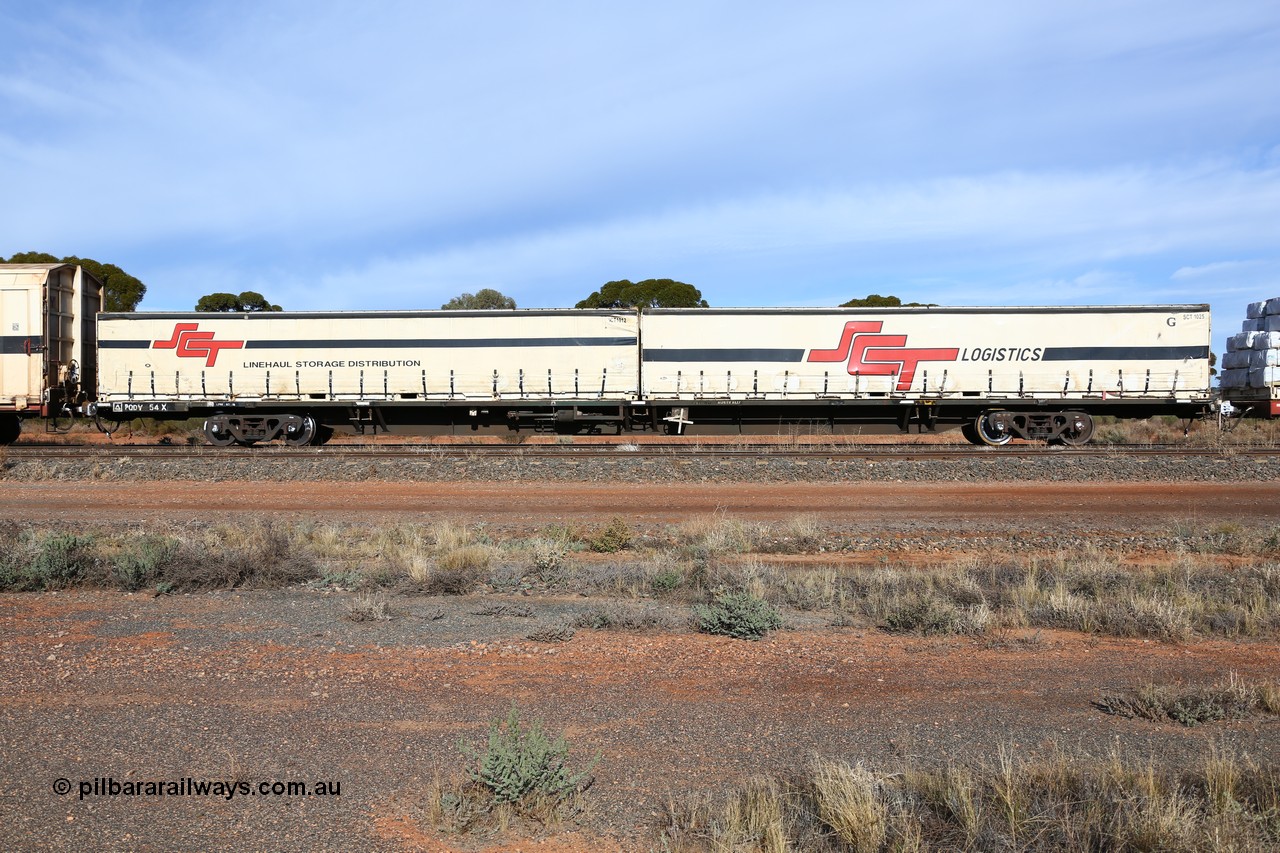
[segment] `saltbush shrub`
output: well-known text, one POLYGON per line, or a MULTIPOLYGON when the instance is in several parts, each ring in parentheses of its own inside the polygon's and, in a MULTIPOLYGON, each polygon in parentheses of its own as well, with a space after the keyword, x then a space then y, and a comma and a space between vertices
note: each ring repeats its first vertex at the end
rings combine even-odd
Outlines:
POLYGON ((505 719, 496 719, 491 723, 487 743, 482 751, 463 742, 458 746, 471 763, 467 771, 468 778, 489 792, 494 805, 531 805, 535 803, 541 808, 564 801, 586 786, 599 756, 584 770, 574 772, 567 766, 568 746, 563 734, 551 739, 544 732, 540 720, 535 719, 526 727, 522 725, 517 707, 513 705, 505 719))
POLYGON ((765 600, 745 592, 733 592, 719 595, 711 605, 694 605, 694 622, 699 631, 742 639, 758 640, 769 632, 782 627, 783 621, 777 610, 765 600))
POLYGON ((92 550, 95 541, 93 537, 59 533, 51 533, 36 541, 32 558, 26 573, 36 588, 55 589, 72 584, 84 577, 94 562, 92 550))
POLYGON ((633 535, 630 527, 622 517, 614 516, 606 527, 594 534, 588 541, 588 545, 592 551, 603 553, 613 553, 625 549, 630 545, 633 535))
POLYGON ((178 553, 180 546, 177 540, 169 537, 145 535, 129 541, 112 557, 112 574, 116 582, 126 590, 136 591, 156 580, 178 553))

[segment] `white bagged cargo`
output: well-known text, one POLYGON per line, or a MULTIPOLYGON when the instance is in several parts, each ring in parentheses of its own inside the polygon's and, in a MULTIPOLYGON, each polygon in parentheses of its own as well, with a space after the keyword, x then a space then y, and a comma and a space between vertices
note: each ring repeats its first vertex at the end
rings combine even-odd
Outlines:
POLYGON ((1280 331, 1266 331, 1268 332, 1252 333, 1252 349, 1257 350, 1265 350, 1280 347, 1280 331))
POLYGON ((1241 330, 1244 332, 1257 332, 1264 331, 1264 318, 1259 317, 1254 319, 1247 319, 1242 322, 1241 330))
MULTIPOLYGON (((1249 368, 1274 367, 1280 365, 1280 350, 1271 349, 1269 350, 1251 350, 1249 368)), ((1231 355, 1243 355, 1243 353, 1232 353, 1231 355)))
POLYGON ((1267 303, 1264 299, 1264 301, 1255 302, 1248 304, 1246 311, 1246 317, 1250 319, 1255 319, 1264 316, 1267 303))
POLYGON ((1235 369, 1247 369, 1252 366, 1252 357, 1258 351, 1246 350, 1240 351, 1230 351, 1224 354, 1222 361, 1222 367, 1224 370, 1235 369))
POLYGON ((1264 315, 1273 315, 1280 314, 1280 297, 1274 297, 1265 301, 1264 308, 1264 315))
POLYGON ((1230 388, 1236 389, 1246 387, 1248 376, 1248 369, 1225 369, 1219 372, 1218 377, 1220 386, 1225 389, 1230 388))
POLYGON ((1280 331, 1280 315, 1267 315, 1263 320, 1263 327, 1262 331, 1269 332, 1276 332, 1280 331))
POLYGON ((1224 369, 1219 372, 1217 377, 1220 387, 1224 389, 1236 389, 1245 387, 1247 385, 1248 369, 1224 369))
POLYGON ((1228 352, 1233 351, 1248 350, 1252 349, 1255 339, 1263 333, 1259 332, 1241 332, 1229 337, 1227 341, 1228 352))
POLYGON ((1262 368, 1251 368, 1248 372, 1248 381, 1249 387, 1257 389, 1266 388, 1275 384, 1280 384, 1280 368, 1272 367, 1264 367, 1262 368))

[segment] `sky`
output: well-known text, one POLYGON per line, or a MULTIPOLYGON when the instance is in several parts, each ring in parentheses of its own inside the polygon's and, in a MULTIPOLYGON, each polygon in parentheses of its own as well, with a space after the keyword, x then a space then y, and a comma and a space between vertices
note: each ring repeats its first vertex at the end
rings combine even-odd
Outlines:
POLYGON ((496 287, 524 308, 570 306, 612 279, 673 278, 696 285, 712 306, 830 306, 871 292, 948 305, 1212 304, 1215 351, 1239 325, 1248 302, 1280 295, 1280 4, 1269 2, 790 2, 380 2, 0 1, 0 186, 0 255, 37 250, 118 264, 148 285, 142 310, 187 310, 206 292, 256 290, 288 309, 433 309, 459 293, 496 287))

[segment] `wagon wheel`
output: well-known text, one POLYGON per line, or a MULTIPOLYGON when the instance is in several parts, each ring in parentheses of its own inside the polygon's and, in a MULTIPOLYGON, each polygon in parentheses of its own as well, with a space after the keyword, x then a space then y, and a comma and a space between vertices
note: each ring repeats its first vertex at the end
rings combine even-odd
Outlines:
POLYGON ((1068 423, 1058 438, 1064 445, 1077 446, 1087 443, 1092 436, 1094 429, 1094 422, 1089 413, 1074 411, 1065 413, 1068 423))
POLYGON ((969 443, 977 445, 982 443, 978 436, 974 422, 970 421, 966 421, 961 424, 960 429, 962 435, 969 443))
POLYGON ((215 430, 213 427, 215 421, 207 420, 204 424, 203 431, 207 441, 212 445, 218 447, 225 447, 230 446, 235 443, 235 439, 229 430, 215 430))
POLYGON ((981 443, 990 446, 1002 446, 1010 442, 1012 434, 991 422, 990 417, 993 412, 984 412, 977 417, 974 422, 974 430, 981 443))
POLYGON ((306 446, 317 442, 316 437, 319 428, 315 418, 310 415, 304 415, 302 419, 302 425, 295 431, 291 433, 287 432, 284 438, 285 443, 291 446, 306 446))
POLYGON ((21 423, 20 418, 16 415, 0 415, 0 445, 6 445, 14 443, 19 437, 21 433, 21 423))

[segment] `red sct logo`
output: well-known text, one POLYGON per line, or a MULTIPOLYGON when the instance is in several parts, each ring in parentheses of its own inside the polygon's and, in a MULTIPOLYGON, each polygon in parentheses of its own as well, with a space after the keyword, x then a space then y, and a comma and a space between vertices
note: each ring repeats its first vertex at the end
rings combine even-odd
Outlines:
POLYGON ((177 323, 174 328, 172 336, 168 340, 152 342, 152 349, 176 349, 176 355, 180 357, 189 357, 206 358, 206 367, 215 366, 218 354, 222 349, 243 349, 245 341, 214 341, 214 331, 198 332, 198 323, 177 323))
POLYGON ((879 334, 884 323, 877 321, 850 321, 845 324, 838 346, 830 350, 812 349, 807 360, 811 362, 846 362, 849 375, 889 376, 897 374, 898 379, 896 390, 905 391, 910 389, 918 364, 927 361, 955 361, 959 352, 959 348, 906 348, 907 336, 879 334))

